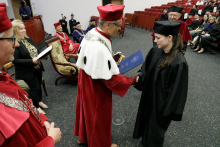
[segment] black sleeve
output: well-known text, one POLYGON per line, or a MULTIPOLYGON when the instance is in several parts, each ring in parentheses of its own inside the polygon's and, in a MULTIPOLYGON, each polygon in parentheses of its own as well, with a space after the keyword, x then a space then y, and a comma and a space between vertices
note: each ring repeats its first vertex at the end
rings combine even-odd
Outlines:
POLYGON ((22 59, 20 56, 21 53, 19 53, 23 50, 22 49, 21 47, 17 47, 15 50, 14 55, 14 59, 13 64, 21 66, 26 66, 33 67, 35 65, 32 60, 33 59, 22 59))

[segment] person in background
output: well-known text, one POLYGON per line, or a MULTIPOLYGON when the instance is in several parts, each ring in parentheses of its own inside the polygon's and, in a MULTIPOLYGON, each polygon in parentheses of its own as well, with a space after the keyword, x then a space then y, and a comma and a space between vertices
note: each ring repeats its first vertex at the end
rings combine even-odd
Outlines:
POLYGON ((197 5, 193 5, 193 7, 190 12, 191 14, 195 15, 197 12, 197 5))
POLYGON ((72 36, 73 37, 75 42, 77 43, 81 43, 81 42, 83 39, 86 33, 87 32, 81 29, 81 25, 80 22, 78 22, 74 24, 75 28, 75 29, 72 36))
POLYGON ((30 96, 33 101, 34 106, 35 106, 40 113, 47 114, 39 107, 41 107, 47 110, 48 106, 42 102, 42 91, 41 87, 42 79, 42 71, 44 71, 43 64, 41 63, 42 59, 37 59, 38 54, 41 52, 35 43, 32 38, 28 37, 26 34, 26 30, 23 22, 19 20, 15 20, 12 22, 13 28, 13 32, 16 38, 16 39, 20 45, 19 47, 16 47, 14 55, 14 59, 13 63, 15 66, 15 75, 16 79, 20 79, 25 81, 25 83, 29 86, 30 90, 30 96))
POLYGON ((76 23, 76 19, 75 21, 74 16, 75 15, 71 14, 71 19, 69 20, 70 34, 72 35, 73 32, 75 28, 74 24, 76 23))
POLYGON ((220 14, 219 12, 220 10, 217 10, 215 13, 214 17, 216 17, 216 19, 219 18, 220 14))
POLYGON ((187 4, 186 2, 185 5, 191 5, 190 1, 192 0, 187 0, 187 4))
POLYGON ((134 130, 133 137, 135 139, 142 137, 142 141, 143 147, 163 147, 164 140, 165 134, 169 126, 172 121, 181 121, 187 97, 188 85, 188 65, 186 60, 183 54, 183 43, 181 35, 179 33, 179 29, 182 22, 176 21, 154 21, 154 28, 155 42, 158 44, 149 51, 141 68, 138 72, 139 76, 138 77, 139 79, 135 86, 136 89, 142 92, 139 106, 134 130))
POLYGON ((206 14, 208 18, 212 17, 211 13, 209 11, 205 11, 207 12, 204 14, 206 14))
POLYGON ((206 14, 207 11, 211 12, 209 13, 213 12, 214 7, 212 5, 212 1, 209 1, 208 5, 206 6, 202 12, 202 17, 205 13, 206 14))
POLYGON ((31 16, 31 11, 29 6, 27 6, 25 1, 23 0, 20 2, 21 6, 19 8, 19 13, 22 18, 22 20, 30 20, 31 16))
POLYGON ((75 43, 71 40, 69 39, 68 35, 64 32, 62 32, 62 27, 60 23, 61 22, 56 22, 58 23, 54 23, 54 26, 56 30, 56 34, 52 37, 56 37, 58 36, 61 42, 62 48, 65 54, 77 54, 78 50, 78 49, 80 45, 79 43, 75 43))
POLYGON ((95 24, 95 19, 90 19, 89 26, 86 31, 87 32, 88 32, 92 29, 97 27, 95 24))
POLYGON ((198 0, 196 4, 197 5, 203 5, 205 3, 201 0, 198 0))
POLYGON ((63 18, 59 21, 62 27, 62 31, 66 33, 68 36, 69 32, 68 34, 67 24, 66 17, 64 15, 63 18))
MULTIPOLYGON (((61 137, 61 132, 59 128, 54 128, 54 122, 50 123, 48 118, 44 115, 36 110, 36 108, 28 97, 27 93, 14 81, 10 75, 2 71, 3 66, 8 63, 13 61, 14 57, 13 55, 15 51, 19 46, 19 44, 13 34, 12 24, 7 16, 6 5, 5 3, 0 3, 0 50, 0 109, 1 113, 0 118, 0 146, 3 147, 54 147, 60 141, 61 137)), ((28 51, 25 53, 28 54, 28 51)))
POLYGON ((197 47, 194 51, 200 54, 204 52, 205 48, 208 47, 208 46, 211 42, 220 41, 220 20, 219 18, 215 20, 216 24, 207 31, 205 31, 207 32, 203 31, 200 36, 197 40, 198 47, 197 45, 197 47))
POLYGON ((188 19, 186 21, 187 25, 189 26, 192 21, 194 20, 193 15, 192 13, 189 13, 188 19))
POLYGON ((160 20, 160 21, 167 20, 168 20, 168 18, 167 9, 165 7, 163 10, 164 13, 161 15, 160 20))
POLYGON ((191 31, 197 29, 201 23, 201 21, 199 19, 199 15, 197 14, 195 14, 194 19, 188 26, 189 27, 189 31, 191 31))

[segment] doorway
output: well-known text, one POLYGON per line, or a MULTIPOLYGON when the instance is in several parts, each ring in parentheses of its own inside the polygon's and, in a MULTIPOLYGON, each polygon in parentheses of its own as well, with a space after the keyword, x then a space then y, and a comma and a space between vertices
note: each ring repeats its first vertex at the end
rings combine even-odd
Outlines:
POLYGON ((110 3, 118 5, 123 5, 124 4, 124 0, 112 0, 112 2, 110 3))
MULTIPOLYGON (((22 19, 19 13, 19 7, 21 6, 20 3, 22 1, 18 0, 11 0, 11 2, 13 9, 15 17, 15 19, 19 19, 22 20, 22 19)), ((33 13, 32 12, 33 12, 31 6, 30 5, 30 1, 29 0, 25 0, 26 4, 26 5, 30 7, 31 11, 31 17, 33 17, 33 13)))

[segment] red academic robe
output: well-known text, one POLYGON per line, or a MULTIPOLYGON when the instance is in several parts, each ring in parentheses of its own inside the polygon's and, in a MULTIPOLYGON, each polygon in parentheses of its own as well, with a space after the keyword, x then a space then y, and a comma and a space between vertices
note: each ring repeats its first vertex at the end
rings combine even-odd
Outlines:
POLYGON ((25 108, 18 104, 20 103, 24 104, 22 100, 26 101, 25 95, 27 95, 21 87, 7 74, 3 72, 2 73, 4 74, 0 74, 0 113, 1 111, 0 120, 0 146, 3 147, 54 147, 54 141, 52 137, 48 136, 47 137, 47 132, 45 126, 43 122, 47 120, 49 120, 45 115, 41 114, 37 117, 33 114, 37 114, 29 111, 29 112, 19 109, 21 108, 25 108), (12 104, 16 104, 17 105, 12 105, 12 104))
POLYGON ((78 50, 78 49, 80 45, 79 43, 73 43, 73 41, 69 39, 68 35, 66 33, 62 32, 61 33, 57 32, 56 33, 53 37, 57 37, 57 35, 60 39, 64 53, 67 54, 77 54, 78 50), (71 52, 69 49, 70 44, 74 45, 73 46, 73 50, 71 52))
MULTIPOLYGON (((189 31, 188 26, 186 23, 187 22, 181 21, 181 24, 179 29, 179 33, 181 34, 183 42, 185 42, 191 40, 192 40, 192 38, 189 31)), ((155 38, 154 33, 154 32, 150 35, 155 38)))
POLYGON ((123 97, 131 85, 134 79, 128 77, 124 77, 121 75, 113 75, 110 80, 96 79, 92 79, 91 76, 87 75, 84 70, 81 69, 79 73, 77 92, 77 96, 76 111, 75 120, 74 135, 78 137, 80 141, 84 143, 88 143, 88 147, 111 147, 112 119, 112 91, 122 97, 123 97))
POLYGON ((187 19, 186 22, 188 26, 194 19, 192 17, 191 19, 187 19))

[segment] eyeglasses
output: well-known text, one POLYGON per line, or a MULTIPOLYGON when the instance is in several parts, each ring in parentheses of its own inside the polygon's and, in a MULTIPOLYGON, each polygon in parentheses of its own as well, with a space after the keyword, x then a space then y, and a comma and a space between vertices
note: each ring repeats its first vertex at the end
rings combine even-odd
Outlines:
POLYGON ((179 16, 179 15, 172 14, 168 14, 170 18, 171 17, 173 16, 175 18, 179 16))
POLYGON ((123 25, 119 25, 115 23, 111 23, 121 28, 122 26, 123 25))
POLYGON ((13 38, 0 38, 0 40, 4 40, 7 39, 12 40, 13 45, 14 47, 15 43, 16 38, 14 34, 12 37, 13 38))

